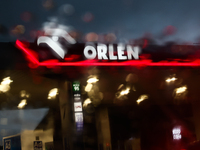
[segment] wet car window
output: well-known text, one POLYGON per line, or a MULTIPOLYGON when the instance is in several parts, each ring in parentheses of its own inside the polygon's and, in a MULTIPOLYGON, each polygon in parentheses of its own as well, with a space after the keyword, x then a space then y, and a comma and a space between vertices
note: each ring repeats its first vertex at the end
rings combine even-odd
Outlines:
POLYGON ((198 0, 175 2, 170 0, 161 2, 156 0, 152 1, 120 0, 82 1, 78 0, 70 1, 55 0, 29 1, 8 1, 0 1, 0 135, 0 149, 5 150, 195 150, 200 149, 200 104, 199 96, 200 84, 199 35, 198 0))

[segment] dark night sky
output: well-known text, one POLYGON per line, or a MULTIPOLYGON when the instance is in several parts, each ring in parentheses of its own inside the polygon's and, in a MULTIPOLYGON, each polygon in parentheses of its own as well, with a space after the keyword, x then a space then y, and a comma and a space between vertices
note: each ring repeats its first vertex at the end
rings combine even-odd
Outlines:
MULTIPOLYGON (((26 32, 20 37, 29 37, 30 31, 41 29, 43 23, 47 21, 49 17, 55 17, 60 19, 60 23, 73 26, 77 30, 84 33, 95 32, 99 34, 104 33, 115 33, 117 36, 119 41, 125 41, 129 39, 141 37, 147 32, 152 33, 154 39, 158 39, 163 30, 166 26, 171 25, 177 28, 177 33, 162 40, 163 41, 170 40, 196 42, 199 35, 200 25, 200 20, 198 15, 200 14, 199 4, 199 0, 188 0, 176 1, 170 0, 166 1, 154 0, 149 1, 145 0, 86 0, 82 1, 78 0, 67 0, 69 1, 59 0, 53 1, 53 7, 49 10, 42 5, 48 0, 31 0, 27 1, 23 0, 0 0, 0 23, 6 27, 8 31, 17 25, 24 25, 26 32), (64 14, 61 7, 66 4, 70 4, 74 8, 74 12, 70 15, 64 14), (34 16, 32 20, 28 22, 23 21, 20 16, 25 12, 30 12, 34 16), (89 11, 94 17, 90 22, 86 22, 81 18, 89 11)), ((9 34, 0 36, 0 41, 13 41, 17 38, 9 34)))

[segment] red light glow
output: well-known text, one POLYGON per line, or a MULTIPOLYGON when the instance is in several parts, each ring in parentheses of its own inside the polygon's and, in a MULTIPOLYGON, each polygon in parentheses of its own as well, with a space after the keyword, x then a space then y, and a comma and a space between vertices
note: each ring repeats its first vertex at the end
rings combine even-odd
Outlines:
MULTIPOLYGON (((96 60, 87 60, 75 62, 60 62, 57 60, 56 59, 39 62, 35 53, 33 53, 33 50, 31 50, 24 45, 23 43, 18 40, 16 42, 16 46, 25 53, 26 56, 30 63, 34 64, 34 66, 44 66, 48 67, 59 66, 145 66, 183 66, 187 66, 196 67, 200 66, 200 59, 197 59, 193 61, 189 62, 168 61, 153 62, 149 59, 141 60, 130 60, 122 62, 100 62, 96 60)), ((67 58, 65 59, 69 61, 74 58, 67 59, 67 58)))

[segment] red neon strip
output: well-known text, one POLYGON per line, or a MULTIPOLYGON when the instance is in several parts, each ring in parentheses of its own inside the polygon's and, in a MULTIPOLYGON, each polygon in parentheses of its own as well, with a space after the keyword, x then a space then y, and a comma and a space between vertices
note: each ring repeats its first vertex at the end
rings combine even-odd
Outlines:
POLYGON ((35 64, 39 66, 45 66, 49 67, 58 66, 192 66, 196 67, 200 66, 200 59, 198 59, 192 62, 182 63, 177 61, 171 62, 164 61, 158 62, 152 62, 152 60, 131 60, 123 62, 97 62, 94 60, 88 60, 76 62, 58 62, 49 60, 44 62, 39 62, 33 55, 30 51, 29 49, 24 47, 23 43, 17 40, 16 43, 17 47, 19 47, 25 54, 29 56, 31 63, 35 64))
POLYGON ((28 55, 32 63, 37 64, 39 64, 39 61, 33 56, 34 55, 30 53, 29 49, 24 47, 22 41, 21 43, 18 39, 16 42, 16 46, 22 50, 26 55, 27 53, 27 57, 28 55))
POLYGON ((131 61, 129 62, 122 62, 118 63, 120 62, 114 63, 116 62, 104 63, 93 63, 87 62, 81 61, 83 62, 69 62, 59 63, 61 62, 53 63, 54 62, 50 63, 44 63, 42 62, 37 65, 42 66, 197 66, 195 67, 200 66, 200 64, 198 63, 193 62, 189 63, 182 63, 174 62, 172 63, 168 62, 164 63, 160 62, 153 63, 155 62, 146 62, 146 63, 142 61, 140 62, 131 61))

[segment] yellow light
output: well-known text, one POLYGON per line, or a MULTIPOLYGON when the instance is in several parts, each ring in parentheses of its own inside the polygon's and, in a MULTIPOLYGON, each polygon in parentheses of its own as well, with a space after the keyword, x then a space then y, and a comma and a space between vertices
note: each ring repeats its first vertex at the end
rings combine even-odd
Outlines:
POLYGON ((165 80, 165 81, 169 83, 170 82, 172 82, 178 79, 174 77, 171 78, 169 78, 165 80))
POLYGON ((0 86, 0 91, 4 93, 10 90, 10 86, 8 85, 3 85, 5 84, 1 85, 0 86))
POLYGON ((85 88, 86 93, 87 92, 90 92, 92 88, 93 85, 89 83, 88 83, 85 88))
POLYGON ((14 82, 9 78, 11 77, 6 77, 6 79, 5 77, 1 83, 3 85, 8 85, 12 82, 14 82))
POLYGON ((148 95, 141 95, 136 102, 138 103, 136 104, 138 104, 146 99, 148 99, 148 95))
POLYGON ((171 82, 171 79, 168 78, 166 81, 167 82, 171 82))
POLYGON ((89 98, 85 100, 83 104, 83 107, 85 107, 92 102, 91 101, 89 98))
POLYGON ((185 86, 181 87, 180 87, 176 89, 175 89, 177 94, 184 93, 187 89, 187 87, 185 86))
POLYGON ((174 77, 170 79, 172 80, 170 81, 174 81, 178 79, 174 77))
POLYGON ((27 103, 26 99, 22 100, 18 105, 19 110, 20 109, 24 108, 27 103))
POLYGON ((100 80, 95 77, 94 77, 89 79, 88 78, 87 83, 95 83, 100 80))
POLYGON ((120 95, 127 95, 129 93, 130 89, 131 88, 127 88, 127 89, 120 92, 120 95))
POLYGON ((55 99, 55 98, 58 93, 58 89, 56 88, 50 90, 48 95, 48 99, 55 99))

